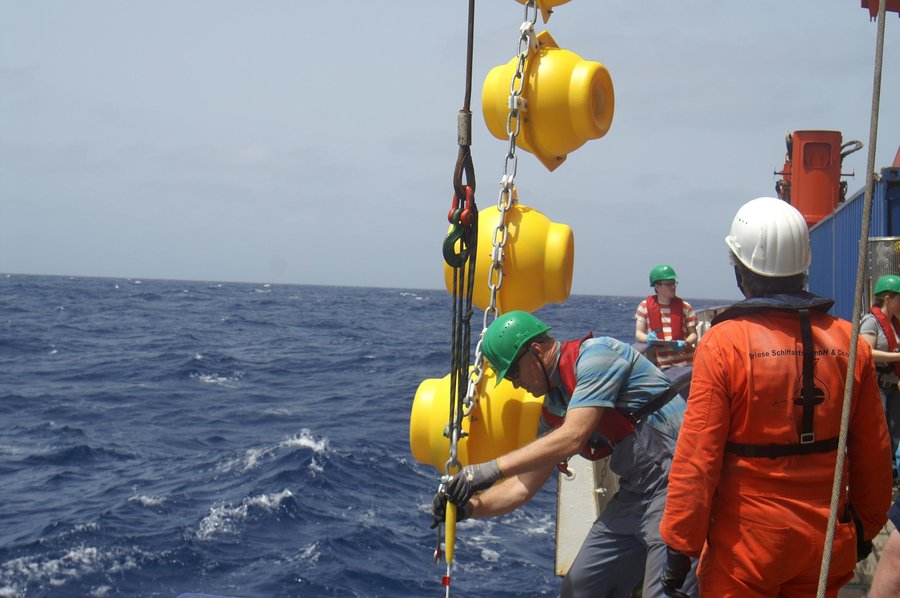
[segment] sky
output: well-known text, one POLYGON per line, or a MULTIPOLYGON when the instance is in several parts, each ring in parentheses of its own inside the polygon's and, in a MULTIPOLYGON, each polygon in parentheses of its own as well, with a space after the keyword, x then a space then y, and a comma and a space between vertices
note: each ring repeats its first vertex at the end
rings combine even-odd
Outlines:
MULTIPOLYGON (((456 120, 464 98, 467 1, 397 0, 391 2, 258 0, 0 1, 0 272, 11 273, 444 289, 441 245, 446 233, 457 147, 456 120)), ((615 115, 608 135, 579 147, 553 173, 521 149, 516 179, 519 201, 572 228, 576 244, 572 294, 637 296, 649 292, 648 273, 657 263, 670 263, 678 273, 682 298, 738 299, 723 239, 739 206, 752 198, 772 195, 785 155, 784 133, 796 130, 837 130, 867 146, 843 161, 851 193, 864 187, 871 114, 876 26, 857 0, 756 0, 752 2, 571 0, 536 28, 549 30, 559 46, 608 67, 615 90, 615 115)), ((476 3, 473 86, 473 152, 480 209, 496 205, 507 143, 490 135, 481 116, 481 85, 490 69, 514 57, 525 10, 513 0, 482 0, 476 3)), ((875 167, 890 166, 900 144, 900 18, 888 14, 875 167)))

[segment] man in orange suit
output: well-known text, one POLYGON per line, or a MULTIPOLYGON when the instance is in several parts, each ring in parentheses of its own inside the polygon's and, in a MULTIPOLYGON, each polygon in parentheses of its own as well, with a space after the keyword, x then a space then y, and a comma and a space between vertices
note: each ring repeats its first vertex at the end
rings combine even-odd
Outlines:
MULTIPOLYGON (((801 214, 786 202, 772 198, 757 198, 741 207, 726 238, 739 287, 746 298, 718 316, 700 342, 695 355, 691 392, 669 479, 669 492, 660 531, 668 547, 668 564, 660 580, 667 592, 676 592, 689 557, 701 557, 697 573, 700 596, 752 598, 815 595, 824 548, 849 355, 851 325, 827 313, 833 302, 803 291, 805 273, 811 261, 807 226, 801 214)), ((857 346, 847 451, 827 586, 827 596, 836 596, 839 588, 851 579, 856 562, 871 550, 871 540, 885 523, 891 500, 890 446, 870 348, 861 340, 857 346)))

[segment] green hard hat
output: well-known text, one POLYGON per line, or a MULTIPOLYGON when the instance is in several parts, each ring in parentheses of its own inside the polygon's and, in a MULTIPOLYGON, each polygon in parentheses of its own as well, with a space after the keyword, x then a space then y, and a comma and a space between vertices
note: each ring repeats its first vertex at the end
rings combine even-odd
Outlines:
POLYGON ((497 373, 497 385, 502 380, 508 370, 514 362, 523 346, 530 340, 551 329, 539 319, 528 312, 520 311, 511 311, 496 318, 485 332, 482 343, 482 352, 493 368, 497 373))
POLYGON ((664 264, 656 266, 652 269, 649 276, 650 286, 654 286, 657 282, 665 280, 674 280, 678 278, 675 271, 671 266, 664 264))
POLYGON ((875 286, 874 295, 878 295, 884 292, 900 293, 900 276, 894 275, 885 275, 878 279, 875 286))

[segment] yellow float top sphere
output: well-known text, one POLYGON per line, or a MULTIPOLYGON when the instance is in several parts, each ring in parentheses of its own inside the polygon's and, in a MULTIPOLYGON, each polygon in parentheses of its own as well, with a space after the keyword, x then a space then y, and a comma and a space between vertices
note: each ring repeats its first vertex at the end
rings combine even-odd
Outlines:
MULTIPOLYGON (((520 123, 516 146, 534 154, 551 172, 565 160, 568 153, 578 148, 587 141, 605 136, 611 125, 614 112, 614 92, 611 78, 605 66, 598 62, 583 60, 579 55, 559 47, 547 31, 542 31, 537 37, 540 48, 526 60, 521 96, 525 103, 519 114, 520 123)), ((518 59, 514 57, 509 63, 493 68, 486 77, 482 92, 482 110, 486 126, 495 137, 504 140, 509 139, 507 130, 509 110, 510 83, 516 71, 518 59)))

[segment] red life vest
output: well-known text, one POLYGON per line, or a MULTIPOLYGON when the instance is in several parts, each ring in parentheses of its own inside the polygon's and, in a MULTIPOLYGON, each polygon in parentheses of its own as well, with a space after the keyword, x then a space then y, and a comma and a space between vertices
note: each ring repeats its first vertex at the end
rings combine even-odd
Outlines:
MULTIPOLYGON (((603 442, 598 439, 590 440, 582 449, 580 455, 589 460, 598 460, 611 454, 614 445, 624 439, 635 430, 634 422, 631 418, 612 408, 606 408, 595 429, 595 434, 600 434, 610 442, 603 442)), ((558 367, 563 388, 568 396, 571 397, 577 382, 575 374, 575 365, 582 343, 592 337, 592 333, 588 333, 583 339, 564 342, 561 346, 558 367)), ((542 415, 547 424, 556 429, 561 426, 565 418, 552 413, 546 407, 542 405, 542 415)))
MULTIPOLYGON (((896 317, 892 317, 890 323, 880 307, 876 306, 872 306, 870 311, 875 317, 879 323, 888 343, 888 348, 889 352, 896 352, 898 347, 897 339, 897 335, 900 334, 900 323, 896 317)), ((900 363, 896 362, 892 364, 894 373, 900 377, 900 363)))
MULTIPOLYGON (((683 301, 677 297, 673 297, 669 305, 670 309, 670 318, 672 335, 672 339, 664 339, 660 338, 660 340, 684 340, 683 301)), ((656 295, 651 295, 646 297, 646 302, 648 314, 649 329, 662 331, 663 328, 661 308, 656 295)))

